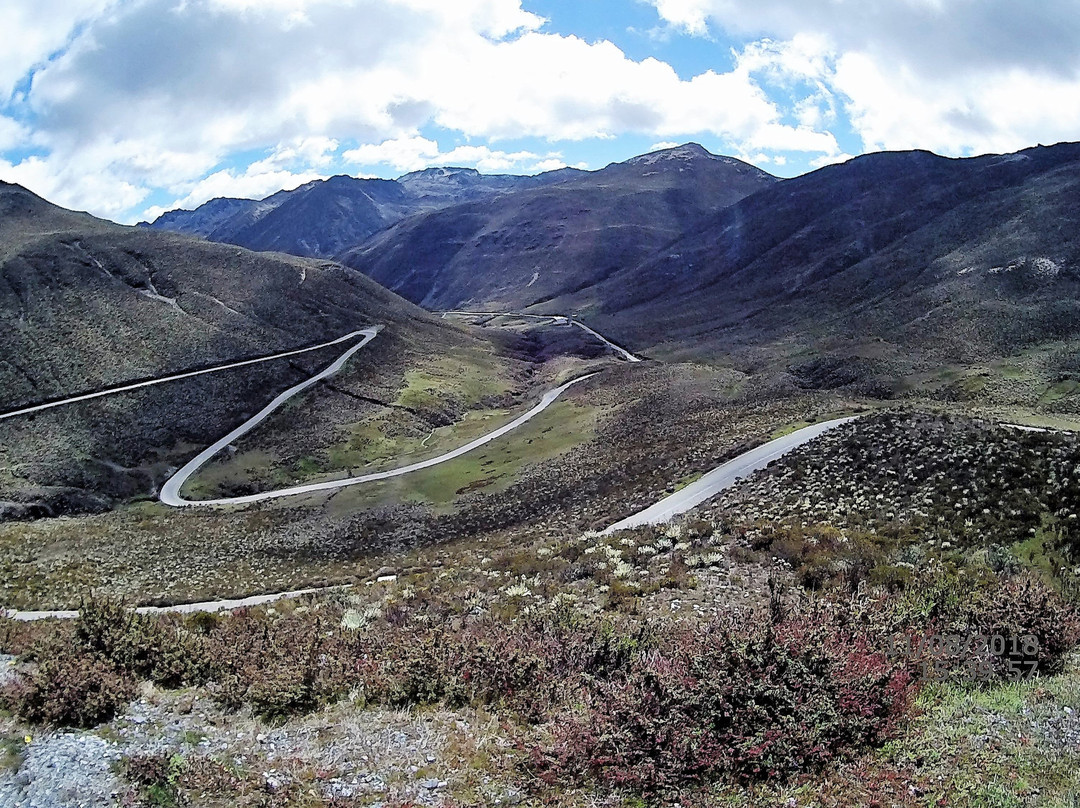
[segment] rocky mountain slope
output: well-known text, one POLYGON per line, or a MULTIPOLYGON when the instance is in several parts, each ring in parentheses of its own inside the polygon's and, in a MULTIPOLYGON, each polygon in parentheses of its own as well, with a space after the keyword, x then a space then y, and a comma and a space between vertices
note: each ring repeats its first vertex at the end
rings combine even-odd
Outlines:
POLYGON ((485 307, 521 308, 589 287, 624 269, 638 264, 675 239, 690 232, 721 209, 776 182, 772 176, 736 159, 715 156, 694 143, 613 164, 599 171, 581 173, 557 183, 408 218, 342 255, 342 260, 410 300, 428 308, 485 307))
POLYGON ((1049 342, 1064 345, 1080 336, 1080 144, 1064 144, 1005 155, 951 160, 925 152, 872 154, 777 184, 739 202, 642 263, 627 267, 596 285, 551 301, 552 308, 588 310, 607 328, 639 347, 662 345, 674 353, 724 355, 753 346, 759 355, 787 358, 800 354, 810 376, 827 375, 843 362, 902 360, 911 370, 920 361, 973 363, 989 361, 1049 342))
POLYGON ((201 236, 213 241, 235 244, 259 251, 279 251, 305 257, 328 257, 359 244, 373 234, 410 215, 465 202, 493 198, 522 188, 537 187, 564 180, 578 172, 570 168, 534 176, 484 175, 469 168, 433 168, 407 174, 397 180, 363 179, 340 175, 306 184, 293 190, 279 192, 262 200, 220 198, 212 200, 191 211, 177 210, 167 212, 146 227, 201 236))

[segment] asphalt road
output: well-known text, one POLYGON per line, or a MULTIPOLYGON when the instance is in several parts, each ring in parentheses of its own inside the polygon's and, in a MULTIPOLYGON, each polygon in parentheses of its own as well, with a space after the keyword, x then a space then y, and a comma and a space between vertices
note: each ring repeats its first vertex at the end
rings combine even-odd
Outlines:
POLYGON ((248 432, 264 420, 289 399, 324 379, 338 372, 354 354, 369 343, 383 327, 379 325, 353 332, 349 337, 364 336, 361 341, 347 350, 325 369, 306 380, 286 390, 273 399, 269 404, 252 417, 204 450, 180 469, 166 481, 159 494, 160 502, 175 507, 200 504, 222 504, 228 500, 218 500, 211 502, 191 502, 183 499, 180 495, 180 489, 190 476, 196 472, 209 460, 233 441, 248 432))
POLYGON ((307 484, 244 496, 194 501, 184 499, 179 493, 183 483, 214 455, 255 426, 289 398, 339 369, 351 355, 369 341, 371 337, 354 347, 326 370, 303 383, 285 391, 258 414, 203 451, 166 482, 159 497, 164 504, 177 507, 235 505, 252 503, 301 494, 333 490, 368 482, 392 478, 427 468, 452 460, 516 429, 543 411, 570 387, 592 377, 595 373, 579 377, 547 392, 538 404, 511 422, 458 448, 439 456, 390 470, 358 476, 307 484))
POLYGON ((827 431, 854 420, 857 416, 836 419, 802 428, 742 454, 707 473, 699 479, 653 505, 606 528, 602 533, 609 534, 615 531, 650 524, 662 524, 702 503, 756 471, 765 467, 773 460, 810 441, 827 431))
MULTIPOLYGON (((856 417, 847 417, 809 426, 755 448, 717 467, 690 485, 650 507, 607 528, 604 534, 645 524, 660 524, 691 509, 793 449, 840 425, 853 421, 856 417)), ((263 498, 289 495, 396 476, 452 459, 515 428, 545 408, 570 386, 584 380, 587 376, 576 379, 548 392, 541 403, 515 421, 492 433, 441 457, 393 470, 349 479, 311 485, 255 496, 263 498)), ((231 609, 268 603, 277 600, 325 591, 321 588, 258 595, 237 600, 221 600, 186 604, 170 607, 140 607, 137 611, 144 614, 167 612, 185 613, 231 609)), ((49 618, 70 619, 77 617, 79 612, 68 610, 40 611, 24 611, 6 610, 6 617, 23 621, 49 618)), ((249 497, 194 503, 190 504, 236 504, 238 500, 257 501, 249 497)))
POLYGON ((368 329, 355 331, 330 341, 309 347, 287 351, 263 357, 240 361, 205 369, 186 372, 105 389, 7 412, 0 414, 0 420, 26 415, 49 409, 151 386, 193 377, 275 360, 318 350, 348 341, 366 333, 368 329))
POLYGON ((566 315, 542 315, 508 312, 468 311, 461 310, 450 310, 435 313, 443 315, 502 316, 510 316, 533 319, 548 320, 561 324, 566 324, 580 328, 605 344, 625 360, 631 362, 641 362, 641 358, 633 354, 596 331, 580 322, 566 315))

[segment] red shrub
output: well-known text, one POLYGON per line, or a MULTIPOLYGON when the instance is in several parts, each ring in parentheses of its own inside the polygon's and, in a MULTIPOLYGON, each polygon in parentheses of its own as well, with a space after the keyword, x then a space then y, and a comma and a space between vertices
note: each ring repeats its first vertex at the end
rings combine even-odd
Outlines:
POLYGON ((796 617, 761 630, 736 632, 711 630, 683 634, 661 649, 641 654, 627 669, 606 680, 592 681, 579 708, 557 715, 552 724, 553 742, 549 750, 533 749, 532 761, 536 772, 546 781, 591 779, 647 791, 674 789, 725 773, 745 779, 785 776, 818 766, 846 750, 884 741, 909 707, 913 684, 901 665, 869 650, 868 640, 819 623, 796 617))

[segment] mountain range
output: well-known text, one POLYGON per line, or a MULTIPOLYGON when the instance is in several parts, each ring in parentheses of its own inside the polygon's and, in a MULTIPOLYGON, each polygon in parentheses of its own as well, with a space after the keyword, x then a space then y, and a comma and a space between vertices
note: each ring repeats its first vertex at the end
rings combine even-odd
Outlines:
MULTIPOLYGON (((485 176, 468 169, 430 169, 390 181, 335 177, 261 200, 216 199, 194 211, 175 211, 144 227, 124 227, 56 207, 17 185, 0 184, 0 380, 4 409, 128 381, 312 344, 376 322, 391 328, 355 361, 355 390, 398 390, 410 366, 457 349, 470 373, 516 373, 487 338, 454 327, 423 310, 467 308, 572 314, 649 358, 727 366, 764 390, 828 389, 864 397, 917 396, 1074 412, 1080 388, 1080 143, 1032 148, 1013 154, 950 159, 920 151, 871 154, 785 181, 689 143, 588 172, 567 169, 533 177, 485 176), (286 254, 335 255, 336 260, 286 254)), ((327 358, 314 354, 309 359, 117 398, 105 408, 73 406, 65 413, 0 424, 0 489, 43 501, 92 488, 123 497, 154 488, 167 467, 327 358), (13 482, 5 455, 25 457, 13 482)), ((370 393, 353 393, 354 404, 326 403, 325 410, 339 415, 370 393)))
POLYGON ((187 234, 264 251, 274 250, 306 257, 330 257, 357 244, 386 227, 409 216, 458 203, 496 197, 513 191, 558 182, 579 172, 573 169, 562 169, 531 177, 508 175, 482 175, 473 168, 431 168, 407 174, 395 180, 365 179, 342 175, 311 182, 292 190, 278 192, 262 200, 216 198, 191 211, 175 210, 163 214, 152 223, 142 222, 141 226, 187 234))
MULTIPOLYGON (((480 340, 433 317, 354 270, 330 262, 255 252, 194 237, 120 225, 58 208, 16 184, 0 183, 0 412, 117 385, 323 343, 368 325, 384 325, 387 334, 351 361, 349 373, 365 378, 367 389, 395 386, 407 353, 458 350, 490 351, 480 340)), ((110 498, 149 493, 192 447, 209 443, 233 427, 238 417, 250 416, 283 389, 310 375, 342 350, 340 346, 300 357, 191 379, 0 422, 0 514, 27 502, 48 513, 104 507, 110 498)))

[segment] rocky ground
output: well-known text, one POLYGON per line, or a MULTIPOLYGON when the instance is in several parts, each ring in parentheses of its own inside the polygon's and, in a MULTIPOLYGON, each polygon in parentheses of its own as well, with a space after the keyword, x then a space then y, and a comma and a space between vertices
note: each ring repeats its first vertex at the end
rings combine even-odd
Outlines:
POLYGON ((277 725, 264 724, 247 712, 227 714, 207 698, 184 692, 161 692, 148 686, 120 717, 92 731, 47 731, 23 741, 16 761, 0 775, 0 806, 15 808, 104 808, 118 804, 169 803, 170 794, 146 794, 144 779, 163 765, 184 799, 200 805, 199 792, 233 791, 244 805, 285 804, 299 799, 346 800, 351 805, 441 805, 449 794, 472 794, 486 805, 512 805, 521 800, 520 790, 490 773, 509 752, 500 727, 493 718, 471 711, 414 713, 363 709, 344 703, 323 712, 277 725))

